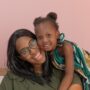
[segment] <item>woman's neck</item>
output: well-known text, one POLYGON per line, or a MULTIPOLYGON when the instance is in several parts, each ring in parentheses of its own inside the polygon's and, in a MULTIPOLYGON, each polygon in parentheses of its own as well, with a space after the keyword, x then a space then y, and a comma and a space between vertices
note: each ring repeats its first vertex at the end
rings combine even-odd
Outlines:
POLYGON ((37 75, 41 75, 43 71, 42 69, 42 65, 35 65, 34 68, 34 73, 37 75))

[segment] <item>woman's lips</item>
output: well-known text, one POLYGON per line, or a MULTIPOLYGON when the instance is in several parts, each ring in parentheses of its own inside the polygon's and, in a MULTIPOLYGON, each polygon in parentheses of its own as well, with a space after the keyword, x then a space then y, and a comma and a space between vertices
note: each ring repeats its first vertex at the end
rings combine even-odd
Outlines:
POLYGON ((35 57, 38 61, 39 60, 42 58, 42 55, 39 53, 37 53, 35 57))

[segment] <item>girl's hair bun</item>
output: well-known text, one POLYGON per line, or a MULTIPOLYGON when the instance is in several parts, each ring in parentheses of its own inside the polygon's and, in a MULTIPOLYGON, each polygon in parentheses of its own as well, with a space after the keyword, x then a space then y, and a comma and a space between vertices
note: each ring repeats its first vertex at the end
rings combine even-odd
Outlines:
POLYGON ((37 17, 37 19, 36 17, 33 23, 35 27, 40 21, 41 23, 42 17, 37 17))
POLYGON ((47 14, 47 17, 52 19, 56 21, 57 17, 57 14, 55 12, 51 12, 47 14))

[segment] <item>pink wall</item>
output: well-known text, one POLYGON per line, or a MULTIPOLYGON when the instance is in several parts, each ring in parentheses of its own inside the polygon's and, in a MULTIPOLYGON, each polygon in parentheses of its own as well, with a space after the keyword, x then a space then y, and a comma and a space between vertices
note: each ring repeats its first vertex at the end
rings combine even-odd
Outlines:
POLYGON ((33 22, 34 18, 41 15, 44 16, 50 11, 55 11, 58 15, 58 22, 60 26, 60 31, 65 33, 66 34, 66 38, 74 41, 78 43, 81 47, 86 49, 86 50, 90 51, 90 46, 89 48, 90 42, 89 43, 90 33, 90 0, 1 0, 0 3, 0 67, 5 67, 6 63, 6 51, 8 39, 12 32, 16 30, 16 29, 23 28, 27 28, 31 30, 33 30, 33 22))

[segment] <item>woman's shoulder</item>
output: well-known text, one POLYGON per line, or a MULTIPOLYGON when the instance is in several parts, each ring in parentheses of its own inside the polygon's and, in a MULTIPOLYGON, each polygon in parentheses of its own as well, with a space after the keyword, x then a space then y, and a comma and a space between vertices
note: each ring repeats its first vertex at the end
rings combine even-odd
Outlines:
MULTIPOLYGON (((27 87, 27 84, 26 81, 22 78, 14 74, 14 73, 11 72, 11 71, 8 71, 7 74, 4 77, 0 85, 0 90, 12 90, 13 87, 15 90, 24 90, 24 89, 21 89, 23 87, 23 88, 26 88, 27 87), (17 89, 17 88, 19 88, 17 89), (25 85, 24 85, 25 84, 25 85)), ((26 89, 25 90, 26 90, 26 89)))
POLYGON ((4 77, 3 81, 4 80, 5 81, 9 81, 7 82, 14 80, 16 80, 21 81, 23 78, 15 74, 11 71, 8 71, 4 77))

